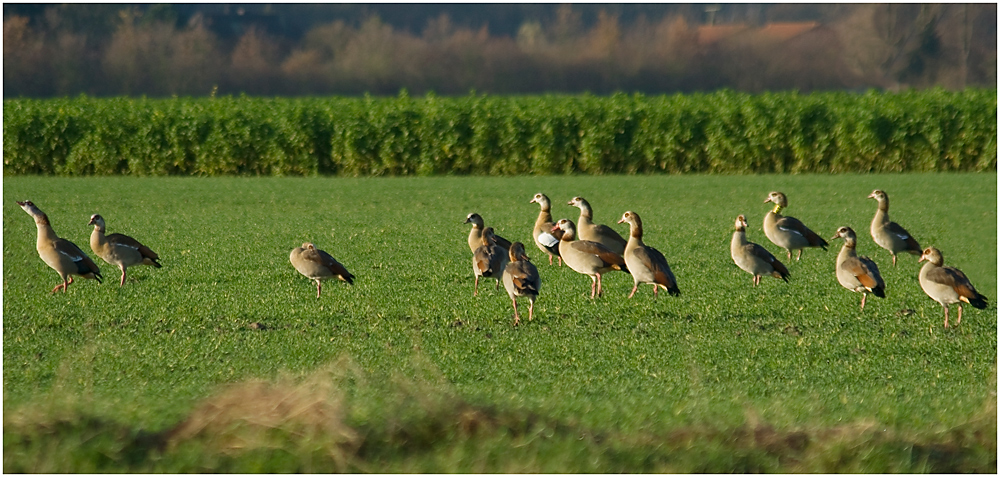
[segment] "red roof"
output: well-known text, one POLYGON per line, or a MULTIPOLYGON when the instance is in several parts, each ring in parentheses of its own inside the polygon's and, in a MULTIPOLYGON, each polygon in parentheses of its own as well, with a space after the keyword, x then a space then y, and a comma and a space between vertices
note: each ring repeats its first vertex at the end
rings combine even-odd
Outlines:
POLYGON ((712 44, 746 30, 748 27, 743 24, 725 24, 721 25, 703 25, 699 26, 697 32, 699 45, 705 45, 712 44))
POLYGON ((813 29, 819 26, 819 22, 798 22, 776 23, 769 23, 759 31, 777 40, 785 41, 795 37, 813 29))

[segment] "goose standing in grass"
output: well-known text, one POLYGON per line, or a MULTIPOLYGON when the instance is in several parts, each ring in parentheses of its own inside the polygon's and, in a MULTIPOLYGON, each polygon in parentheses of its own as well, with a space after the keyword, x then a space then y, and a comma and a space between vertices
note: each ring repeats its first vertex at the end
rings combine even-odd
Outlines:
POLYGON ((895 267, 898 253, 904 252, 916 255, 921 255, 922 250, 918 242, 902 227, 894 222, 890 221, 888 213, 889 205, 888 195, 883 191, 876 189, 867 197, 877 200, 878 206, 870 230, 871 235, 876 244, 887 250, 891 253, 893 266, 895 267))
POLYGON ((474 292, 475 297, 478 293, 478 285, 479 277, 493 278, 497 280, 496 287, 498 288, 508 261, 508 248, 504 248, 497 245, 497 241, 492 227, 488 227, 483 230, 481 244, 473 253, 472 264, 475 277, 474 292))
POLYGON ((94 279, 101 283, 103 277, 97 265, 75 244, 68 240, 58 237, 51 226, 47 215, 30 201, 15 202, 27 213, 33 217, 37 230, 36 249, 40 257, 45 263, 59 274, 62 282, 51 290, 52 294, 61 289, 66 292, 69 285, 73 283, 73 275, 81 276, 87 279, 94 279))
POLYGON ((978 309, 986 309, 988 298, 978 292, 964 273, 955 267, 944 266, 943 255, 939 250, 933 247, 928 247, 923 252, 917 263, 926 260, 927 262, 921 269, 919 275, 919 282, 924 292, 931 298, 941 304, 944 310, 944 327, 949 328, 949 304, 958 303, 958 314, 956 325, 960 324, 962 316, 962 303, 967 303, 978 309))
MULTIPOLYGON (((485 227, 483 218, 477 213, 469 213, 464 223, 471 223, 472 225, 468 239, 468 243, 472 252, 473 252, 482 245, 483 232, 485 227)), ((509 248, 512 242, 498 235, 495 235, 497 245, 504 249, 504 254, 509 248)))
POLYGON ((731 257, 737 266, 747 272, 752 274, 754 287, 758 285, 762 276, 769 275, 788 282, 789 272, 783 263, 779 261, 768 251, 758 244, 747 241, 746 232, 747 223, 744 215, 740 215, 736 218, 734 231, 731 242, 731 257))
POLYGON ((844 238, 844 244, 837 258, 836 267, 836 276, 841 285, 849 290, 862 293, 861 307, 863 311, 867 294, 871 293, 880 298, 885 298, 885 284, 874 261, 867 257, 857 255, 856 250, 857 241, 855 232, 849 227, 840 227, 837 232, 831 239, 844 238))
POLYGON ((623 258, 634 280, 634 286, 628 298, 633 298, 640 283, 648 283, 654 285, 654 300, 657 296, 658 291, 661 287, 673 296, 679 296, 680 292, 673 274, 664 256, 657 250, 644 244, 643 239, 643 230, 641 218, 634 211, 626 211, 618 223, 628 223, 630 227, 630 236, 625 249, 623 258))
POLYGON ((505 267, 502 278, 504 285, 513 304, 515 318, 514 326, 518 325, 520 321, 517 305, 517 297, 527 297, 529 301, 529 322, 533 317, 533 305, 540 291, 541 281, 537 269, 529 260, 525 253, 524 246, 521 242, 514 242, 509 250, 509 261, 505 267))
POLYGON ((627 266, 622 256, 599 243, 586 240, 576 240, 576 228, 572 221, 566 219, 562 219, 554 226, 564 232, 559 244, 560 254, 567 266, 579 273, 587 275, 592 278, 592 289, 591 298, 602 295, 602 274, 615 270, 627 271, 627 266))
POLYGON ((90 239, 90 246, 94 253, 103 259, 106 263, 119 267, 122 273, 120 287, 124 285, 126 278, 127 268, 136 265, 147 265, 161 268, 157 254, 149 248, 131 237, 120 233, 105 235, 106 228, 105 221, 101 215, 93 214, 88 224, 94 226, 90 239))
POLYGON ((599 243, 618 255, 623 255, 627 242, 619 233, 609 226, 601 224, 595 224, 593 221, 593 212, 589 203, 581 197, 575 197, 566 204, 580 208, 580 214, 576 228, 578 239, 599 243))
POLYGON ((787 208, 787 198, 783 192, 771 191, 764 203, 771 202, 775 204, 774 208, 764 216, 763 227, 766 236, 774 244, 786 249, 789 261, 791 258, 791 250, 799 250, 795 260, 800 260, 803 248, 812 247, 821 247, 824 251, 829 244, 795 217, 783 216, 779 213, 782 209, 787 208))
POLYGON ((334 258, 326 252, 315 247, 313 243, 306 242, 300 247, 293 249, 290 254, 290 262, 298 272, 316 282, 318 299, 321 293, 321 281, 335 277, 352 285, 355 277, 341 264, 334 258))
POLYGON ((529 203, 538 203, 540 207, 540 211, 532 232, 534 242, 539 249, 548 255, 549 264, 552 265, 553 257, 556 257, 560 266, 562 265, 562 259, 559 255, 559 251, 558 246, 561 235, 561 231, 557 232, 559 236, 557 237, 552 231, 554 224, 550 211, 551 205, 549 198, 544 193, 537 193, 529 203))

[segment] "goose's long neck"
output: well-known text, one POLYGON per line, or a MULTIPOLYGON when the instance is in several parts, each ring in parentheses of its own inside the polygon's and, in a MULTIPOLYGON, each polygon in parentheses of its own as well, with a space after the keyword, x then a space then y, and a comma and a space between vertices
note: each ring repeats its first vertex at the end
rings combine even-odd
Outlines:
POLYGON ((856 240, 849 239, 845 238, 845 242, 841 250, 838 255, 838 263, 842 262, 848 258, 855 257, 857 256, 856 251, 856 240))
POLYGON ((575 236, 576 230, 572 227, 568 227, 564 232, 561 239, 562 241, 569 242, 575 240, 575 236))
POLYGON ((734 250, 744 246, 748 244, 746 236, 745 230, 741 229, 736 229, 733 234, 731 244, 731 249, 734 250))
POLYGON ((37 231, 37 245, 40 246, 46 242, 51 242, 57 240, 58 237, 51 226, 46 215, 36 216, 35 219, 37 231))
POLYGON ((99 224, 95 224, 90 239, 90 243, 93 249, 97 249, 104 245, 107 241, 105 233, 105 227, 99 224))
POLYGON ((642 224, 638 222, 630 222, 630 234, 627 246, 626 248, 630 248, 638 246, 644 245, 642 239, 643 235, 643 231, 642 224))
POLYGON ((883 196, 881 199, 877 199, 878 205, 878 210, 883 212, 887 214, 889 210, 889 200, 887 196, 883 196))
POLYGON ((919 278, 922 279, 926 277, 930 272, 936 268, 940 267, 940 265, 934 263, 928 260, 922 267, 919 272, 919 278))
POLYGON ((536 220, 536 228, 546 223, 552 223, 552 216, 550 210, 550 206, 547 204, 542 204, 538 217, 536 220))

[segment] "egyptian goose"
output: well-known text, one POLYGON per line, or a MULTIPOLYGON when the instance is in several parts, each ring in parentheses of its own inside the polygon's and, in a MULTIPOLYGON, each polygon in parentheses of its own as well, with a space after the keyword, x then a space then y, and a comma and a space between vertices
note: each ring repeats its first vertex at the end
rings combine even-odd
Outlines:
POLYGON ((800 260, 804 247, 821 247, 824 251, 829 244, 795 217, 781 216, 780 211, 787 207, 787 198, 783 192, 772 191, 763 203, 771 202, 775 204, 774 209, 764 216, 763 227, 766 236, 774 244, 786 249, 789 261, 791 258, 791 250, 799 250, 795 260, 800 260))
POLYGON ((627 271, 627 266, 622 256, 599 243, 586 240, 576 240, 576 225, 568 219, 562 219, 554 226, 563 232, 559 245, 560 255, 568 266, 579 273, 590 276, 592 280, 592 289, 591 298, 602 295, 602 274, 615 270, 627 271))
POLYGON ((561 267, 563 261, 559 255, 558 245, 561 234, 561 230, 557 230, 558 238, 552 231, 554 225, 550 211, 551 205, 549 198, 544 193, 537 193, 529 203, 538 203, 540 206, 540 211, 535 223, 532 233, 534 241, 537 247, 548 255, 549 263, 551 265, 554 257, 558 258, 558 262, 561 267))
POLYGON ((986 309, 988 298, 977 291, 963 272, 953 267, 943 266, 943 255, 939 250, 933 247, 928 247, 923 252, 918 262, 928 260, 926 264, 921 268, 919 275, 919 282, 925 293, 934 300, 941 304, 944 310, 944 327, 949 328, 949 304, 958 303, 958 317, 956 321, 956 325, 960 324, 962 313, 962 303, 968 303, 978 309, 986 309))
MULTIPOLYGON (((469 213, 464 223, 472 223, 472 228, 468 237, 468 243, 472 252, 473 252, 482 245, 482 238, 484 227, 484 220, 478 213, 469 213)), ((509 249, 511 242, 501 236, 495 235, 497 245, 504 249, 505 251, 509 249)))
POLYGON ((644 244, 642 239, 643 231, 641 218, 635 212, 626 211, 618 223, 628 223, 630 227, 630 237, 626 246, 623 258, 634 280, 634 286, 628 298, 633 297, 640 283, 648 283, 654 285, 654 300, 660 287, 664 288, 670 295, 679 296, 680 292, 673 274, 664 256, 657 250, 644 244))
POLYGON ((581 197, 575 197, 566 204, 577 207, 581 210, 577 226, 577 231, 580 239, 599 243, 603 245, 613 252, 620 255, 624 253, 627 242, 619 233, 610 227, 602 224, 595 224, 593 221, 593 214, 591 206, 586 200, 581 197))
POLYGON ((504 285, 512 301, 515 315, 514 326, 518 325, 520 320, 517 308, 517 297, 527 297, 529 301, 529 322, 533 317, 533 305, 536 300, 540 290, 541 282, 537 269, 529 260, 525 253, 524 246, 521 242, 514 242, 509 250, 509 261, 504 270, 502 277, 504 285))
POLYGON ((306 242, 291 251, 289 258, 291 263, 298 272, 316 282, 318 299, 321 293, 321 281, 334 277, 353 285, 354 277, 347 269, 328 253, 315 247, 313 243, 306 242))
POLYGON ((69 284, 73 283, 73 275, 78 275, 88 279, 94 279, 101 284, 103 277, 98 267, 78 246, 68 240, 58 237, 51 226, 47 215, 39 209, 31 201, 15 202, 27 213, 33 217, 37 228, 37 236, 36 249, 40 257, 46 264, 57 272, 63 281, 51 290, 53 294, 61 288, 65 293, 69 284))
POLYGON ((922 250, 919 244, 905 229, 889 219, 888 211, 889 205, 888 196, 884 191, 876 189, 867 197, 877 199, 878 207, 870 228, 871 235, 876 244, 891 252, 893 265, 896 265, 897 253, 905 252, 920 256, 922 250))
POLYGON ((784 264, 779 261, 768 251, 758 244, 747 241, 746 232, 747 223, 744 215, 739 215, 735 222, 735 230, 731 242, 731 255, 733 260, 738 267, 753 275, 753 282, 754 286, 758 285, 762 276, 769 275, 788 282, 789 273, 784 264))
POLYGON ((105 222, 102 216, 98 214, 93 214, 88 225, 95 226, 90 238, 90 245, 93 252, 109 264, 120 268, 122 273, 120 286, 124 285, 127 267, 135 265, 150 265, 161 269, 161 265, 158 261, 158 255, 153 251, 133 238, 122 234, 116 233, 109 235, 105 235, 105 222))
POLYGON ((863 256, 858 256, 856 252, 856 234, 850 227, 840 227, 835 235, 830 239, 843 238, 845 242, 837 258, 836 267, 836 273, 839 283, 849 290, 862 293, 861 307, 863 311, 867 294, 872 292, 876 297, 885 298, 884 289, 885 285, 877 266, 870 258, 863 256))
POLYGON ((497 243, 496 236, 492 227, 488 227, 483 230, 481 244, 473 253, 472 264, 475 277, 474 292, 475 297, 478 292, 478 282, 480 277, 492 278, 496 280, 496 286, 498 289, 506 265, 508 261, 508 248, 502 248, 497 243))

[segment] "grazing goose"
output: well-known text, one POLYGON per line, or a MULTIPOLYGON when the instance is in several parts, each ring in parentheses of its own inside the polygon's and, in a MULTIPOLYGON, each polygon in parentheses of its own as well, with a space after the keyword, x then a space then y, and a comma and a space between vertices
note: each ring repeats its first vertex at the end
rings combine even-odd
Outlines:
POLYGON ((103 217, 98 214, 93 214, 88 225, 95 226, 90 238, 90 245, 93 252, 109 264, 120 268, 122 272, 120 286, 124 285, 127 268, 134 265, 150 265, 161 269, 161 265, 158 261, 158 255, 153 251, 130 236, 117 233, 105 235, 106 226, 103 217))
POLYGON ((291 251, 290 261, 297 271, 308 278, 315 281, 317 288, 317 299, 321 293, 321 281, 334 277, 353 285, 354 276, 340 263, 325 251, 316 248, 313 243, 306 242, 291 251))
POLYGON ((856 234, 850 227, 841 227, 831 239, 843 238, 845 242, 837 258, 836 267, 836 273, 839 283, 849 290, 862 293, 861 307, 863 311, 867 294, 872 292, 876 297, 885 298, 884 289, 885 285, 877 266, 870 258, 863 256, 858 256, 856 252, 856 234))
POLYGON ((988 298, 977 291, 963 272, 953 267, 944 266, 943 255, 939 250, 933 247, 928 247, 923 252, 917 263, 927 260, 926 264, 920 269, 919 280, 922 289, 931 298, 941 304, 944 310, 944 327, 949 328, 949 304, 958 303, 958 317, 956 321, 956 326, 961 323, 962 311, 962 303, 970 303, 974 308, 986 309, 988 298))
POLYGON ((514 242, 509 250, 509 261, 504 270, 502 278, 505 287, 512 301, 515 315, 514 325, 517 326, 520 322, 517 306, 517 297, 527 297, 529 301, 529 322, 533 317, 533 305, 536 300, 540 290, 541 282, 537 269, 529 260, 525 253, 523 244, 519 242, 514 242))
POLYGON ((94 279, 101 283, 103 277, 97 265, 76 245, 68 240, 58 237, 51 226, 47 215, 39 209, 31 201, 15 202, 27 213, 33 217, 37 228, 37 234, 36 249, 40 257, 46 264, 57 272, 63 281, 52 289, 52 294, 61 288, 66 293, 69 284, 73 283, 73 275, 78 275, 88 279, 94 279))
MULTIPOLYGON (((482 245, 482 238, 484 227, 484 220, 478 213, 469 213, 464 223, 472 223, 472 228, 468 237, 468 243, 472 252, 473 252, 482 245)), ((497 245, 504 249, 505 251, 509 249, 511 242, 503 237, 496 235, 495 237, 497 245)))
POLYGON ((593 214, 591 206, 586 200, 581 197, 575 197, 566 204, 577 207, 581 210, 577 226, 577 232, 580 239, 599 243, 603 245, 613 252, 620 255, 624 253, 627 242, 619 233, 612 228, 602 224, 595 224, 593 221, 593 214))
POLYGON ((894 222, 890 221, 888 213, 889 203, 888 196, 884 191, 876 189, 867 197, 877 199, 878 207, 870 228, 871 235, 876 244, 891 252, 893 265, 896 265, 897 253, 905 252, 920 256, 922 250, 917 242, 905 229, 894 222))
POLYGON ((788 282, 789 273, 784 264, 779 261, 768 251, 758 244, 747 241, 746 232, 747 223, 744 215, 739 215, 735 222, 735 230, 731 242, 731 257, 738 267, 753 275, 753 282, 754 286, 758 285, 762 276, 769 275, 788 282))
POLYGON ((497 280, 496 288, 498 288, 506 265, 508 260, 508 249, 499 246, 492 227, 488 227, 483 230, 481 244, 473 253, 472 264, 475 277, 474 292, 475 297, 478 292, 478 282, 480 276, 497 280))
POLYGON ((775 205, 774 209, 765 215, 763 223, 764 232, 768 239, 778 246, 786 249, 790 261, 792 250, 799 250, 795 260, 800 260, 804 247, 821 247, 824 251, 829 244, 797 219, 793 217, 781 216, 780 211, 787 207, 787 199, 784 193, 774 191, 769 193, 768 197, 764 202, 773 202, 775 205))
POLYGON ((602 289, 601 278, 602 274, 615 270, 627 271, 627 266, 622 256, 599 243, 586 240, 576 240, 576 226, 569 219, 562 219, 554 226, 564 232, 559 244, 560 254, 567 266, 579 273, 590 276, 592 280, 592 291, 591 298, 602 295, 602 289))
POLYGON ((642 239, 643 231, 641 218, 635 212, 626 211, 618 223, 628 223, 630 227, 630 237, 626 246, 623 258, 634 280, 634 286, 628 298, 633 297, 640 283, 648 283, 654 285, 654 300, 660 287, 664 288, 670 295, 679 296, 680 292, 673 274, 664 256, 657 250, 644 244, 642 239))
MULTIPOLYGON (((559 255, 558 245, 560 238, 552 233, 554 225, 550 211, 551 205, 549 198, 544 193, 537 193, 529 203, 538 203, 540 206, 540 211, 535 223, 532 233, 534 241, 537 247, 548 255, 549 263, 551 265, 554 257, 558 258, 558 262, 561 267, 562 259, 559 255)), ((561 238, 561 229, 557 232, 561 238)))

